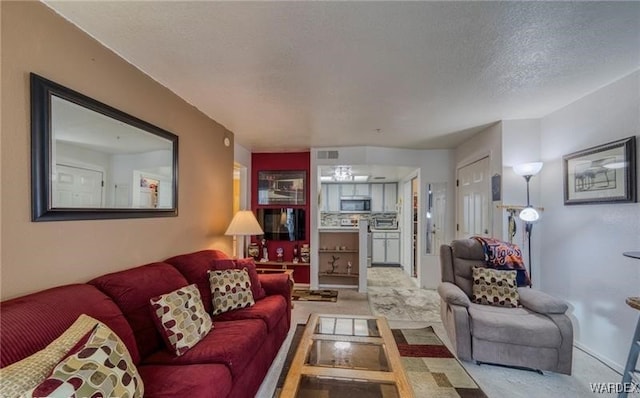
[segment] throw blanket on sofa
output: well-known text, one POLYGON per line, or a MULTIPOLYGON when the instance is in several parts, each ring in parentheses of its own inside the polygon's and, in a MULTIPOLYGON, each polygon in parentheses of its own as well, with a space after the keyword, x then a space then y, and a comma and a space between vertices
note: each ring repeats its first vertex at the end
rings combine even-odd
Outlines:
POLYGON ((522 257, 522 251, 517 245, 491 238, 479 237, 472 237, 482 244, 485 255, 485 260, 487 267, 498 269, 508 269, 517 271, 517 280, 518 286, 531 286, 531 282, 522 257))

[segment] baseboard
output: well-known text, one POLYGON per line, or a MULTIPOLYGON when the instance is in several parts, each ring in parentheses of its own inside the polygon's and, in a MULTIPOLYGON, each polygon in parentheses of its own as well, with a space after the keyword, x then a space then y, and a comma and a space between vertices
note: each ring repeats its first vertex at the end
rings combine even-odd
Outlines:
POLYGON ((622 376, 624 370, 624 366, 621 365, 611 360, 596 353, 590 349, 578 342, 574 340, 574 346, 605 365, 613 370, 622 376))
POLYGON ((294 285, 294 289, 310 289, 310 284, 306 283, 295 283, 294 285))

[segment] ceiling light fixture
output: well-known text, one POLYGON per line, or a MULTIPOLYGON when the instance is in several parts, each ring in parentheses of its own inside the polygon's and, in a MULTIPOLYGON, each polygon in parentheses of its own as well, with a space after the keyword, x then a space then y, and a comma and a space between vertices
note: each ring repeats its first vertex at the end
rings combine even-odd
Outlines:
POLYGON ((335 181, 349 181, 353 180, 352 169, 351 171, 351 166, 337 166, 334 171, 334 176, 333 176, 335 181))

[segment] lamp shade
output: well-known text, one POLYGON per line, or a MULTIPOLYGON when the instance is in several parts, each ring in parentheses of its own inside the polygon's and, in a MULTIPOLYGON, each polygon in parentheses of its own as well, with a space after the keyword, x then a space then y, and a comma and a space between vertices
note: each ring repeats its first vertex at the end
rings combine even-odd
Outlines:
POLYGON ((533 222, 537 221, 540 217, 540 216, 537 210, 532 207, 524 207, 519 214, 519 218, 524 221, 527 222, 533 222))
POLYGON ((530 163, 525 163, 513 166, 513 169, 515 173, 521 176, 533 176, 538 174, 542 168, 543 164, 542 162, 532 162, 530 163))
POLYGON ((252 211, 248 210, 239 210, 234 216, 228 228, 225 233, 225 235, 260 235, 264 234, 262 229, 252 211))

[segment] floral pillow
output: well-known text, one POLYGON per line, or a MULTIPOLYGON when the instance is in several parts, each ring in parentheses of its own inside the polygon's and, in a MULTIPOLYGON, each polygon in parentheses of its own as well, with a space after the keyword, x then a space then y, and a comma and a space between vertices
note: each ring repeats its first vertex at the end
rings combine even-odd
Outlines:
POLYGON ((197 285, 193 284, 167 294, 156 297, 150 300, 154 321, 165 342, 177 356, 181 356, 206 336, 213 327, 211 319, 204 308, 197 285))
POLYGON ((514 270, 497 270, 489 268, 479 267, 473 267, 472 302, 480 304, 508 307, 520 307, 516 278, 518 273, 514 270))
POLYGON ((77 352, 72 352, 55 367, 50 376, 30 391, 24 394, 23 397, 105 397, 142 398, 144 393, 144 386, 141 378, 125 345, 116 334, 104 324, 98 323, 90 333, 85 343, 76 348, 77 352))
POLYGON ((209 271, 209 278, 212 295, 213 311, 213 315, 217 315, 231 310, 250 307, 254 305, 255 303, 251 289, 251 284, 249 275, 246 268, 241 270, 235 269, 230 269, 214 271, 209 271))

